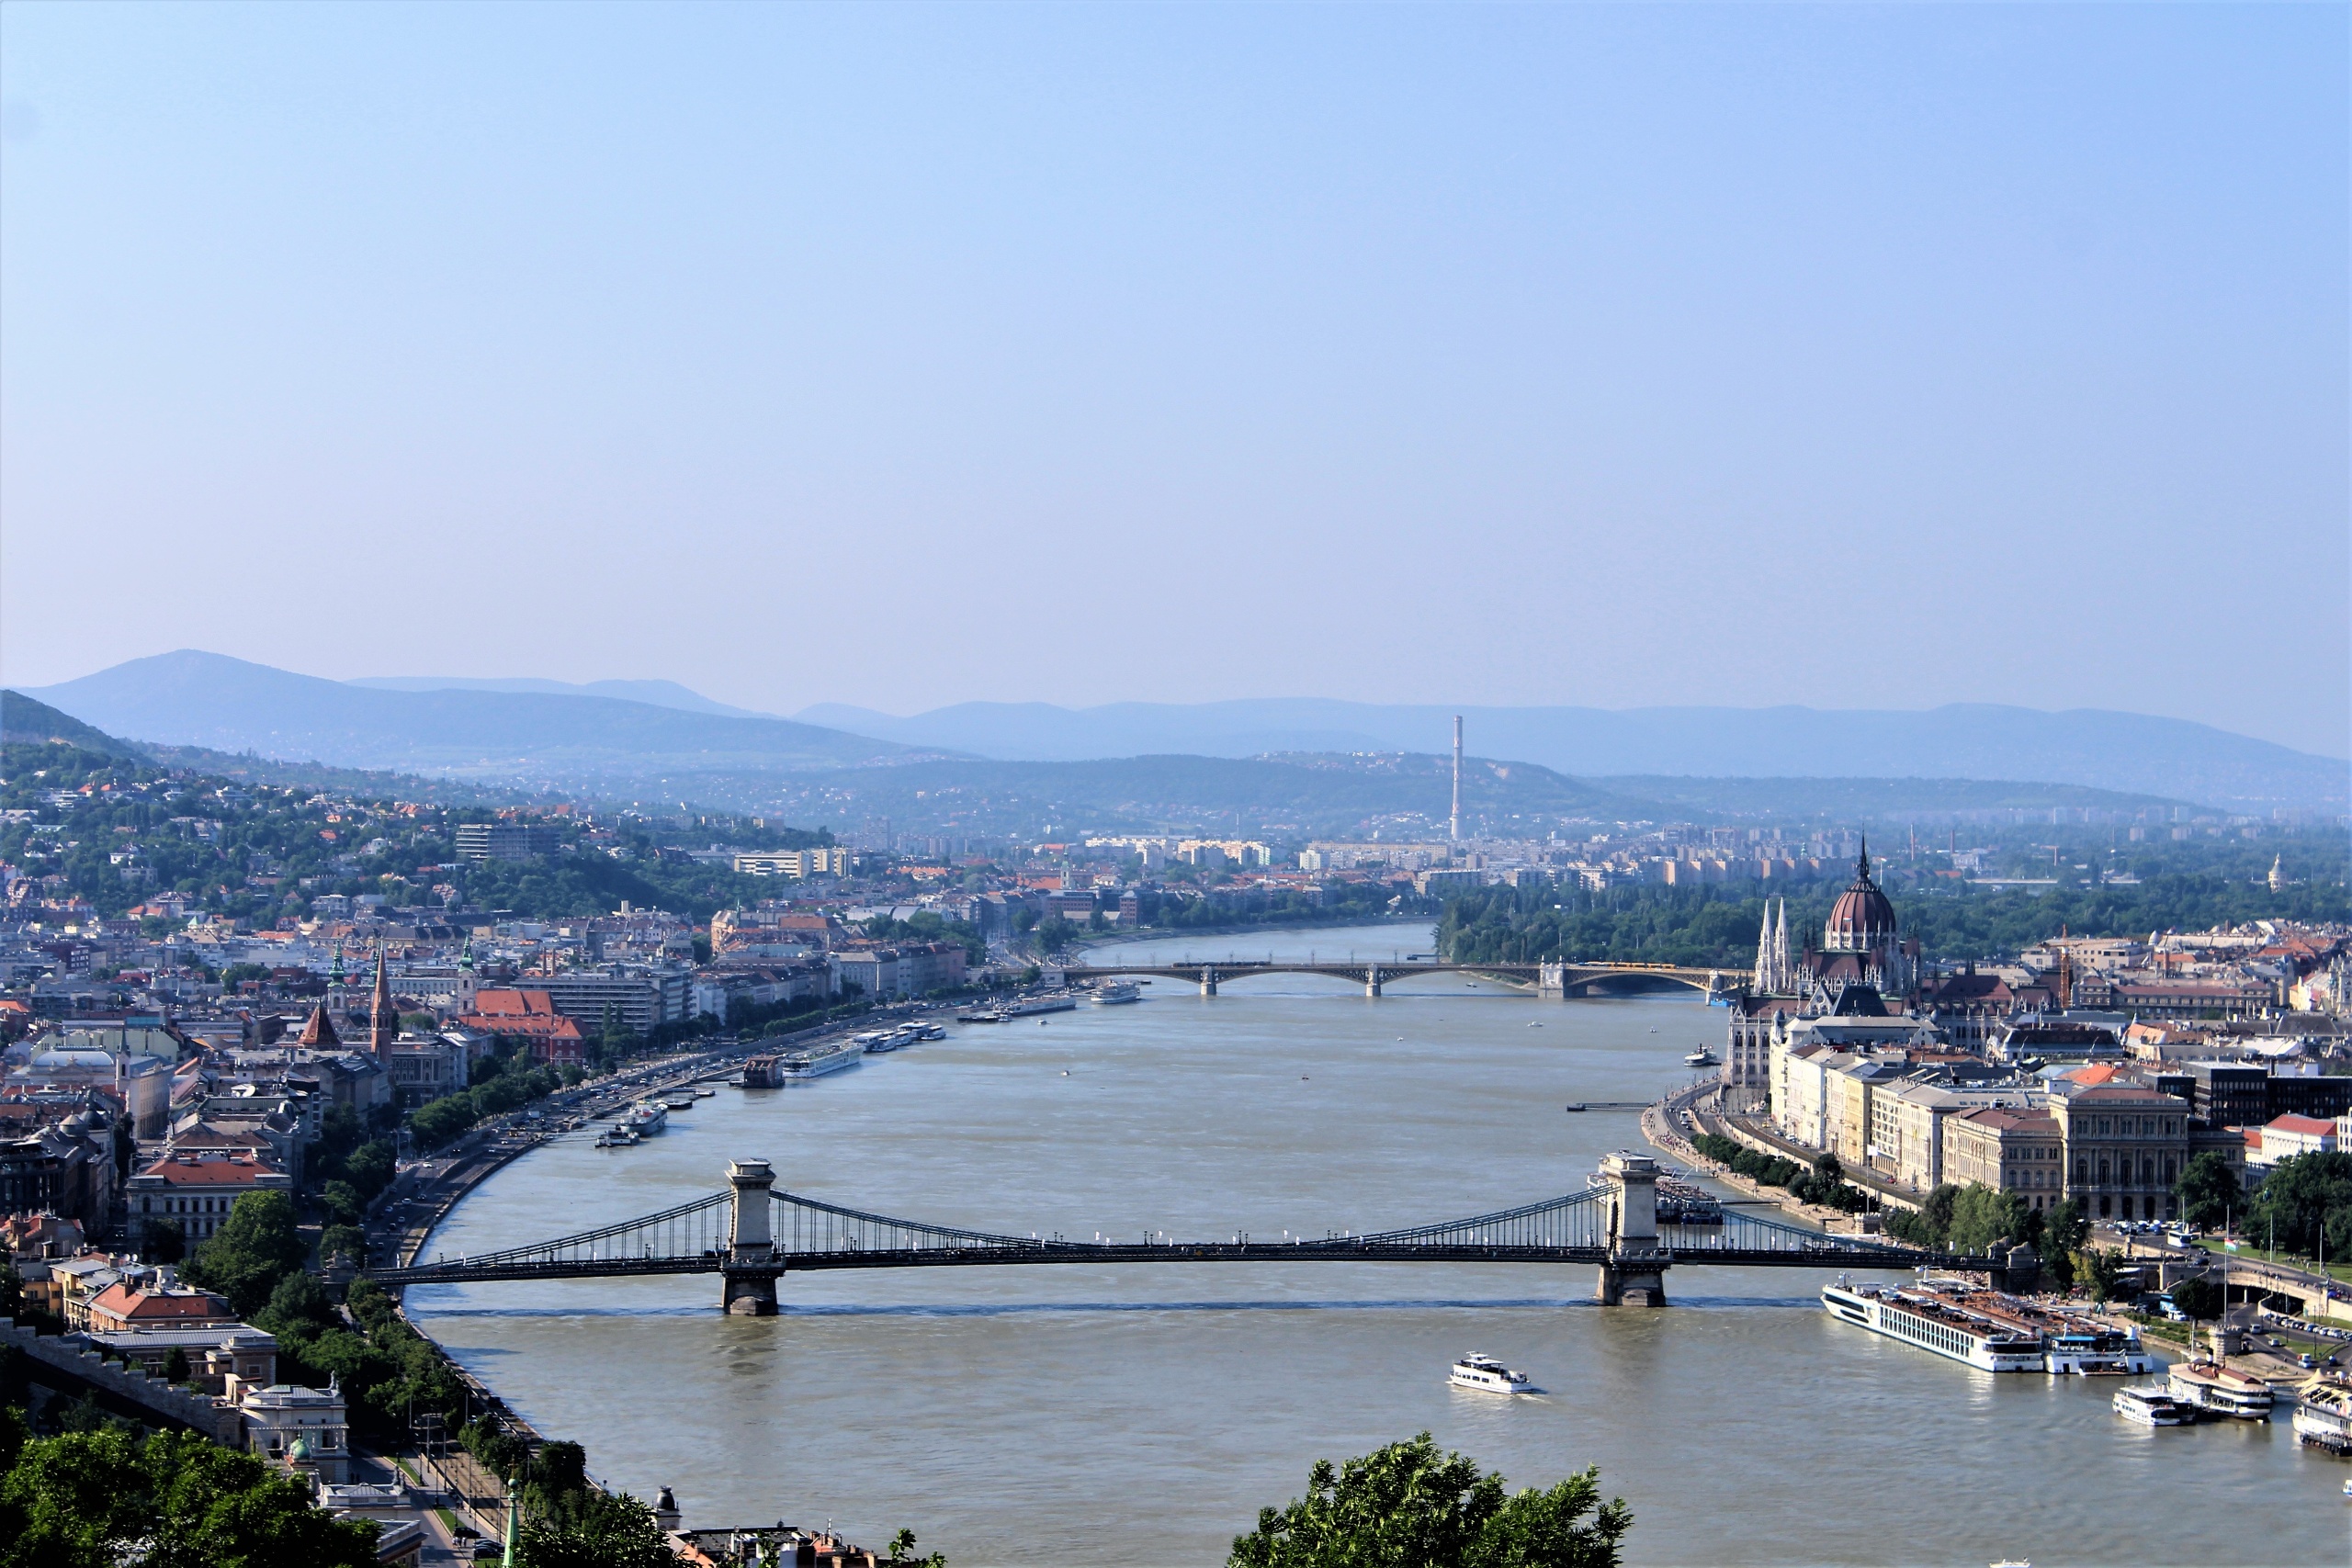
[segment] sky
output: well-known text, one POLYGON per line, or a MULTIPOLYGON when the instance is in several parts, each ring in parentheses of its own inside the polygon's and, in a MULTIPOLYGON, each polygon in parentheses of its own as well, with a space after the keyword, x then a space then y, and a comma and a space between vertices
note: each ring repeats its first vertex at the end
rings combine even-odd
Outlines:
POLYGON ((1189 701, 1276 695, 1476 704, 2102 706, 2187 717, 2335 756, 2352 753, 2352 371, 2347 370, 2347 10, 2341 6, 1596 7, 49 6, 0 6, 0 680, 35 686, 184 646, 316 673, 664 678, 767 712, 835 700, 905 713, 964 700, 1189 701))

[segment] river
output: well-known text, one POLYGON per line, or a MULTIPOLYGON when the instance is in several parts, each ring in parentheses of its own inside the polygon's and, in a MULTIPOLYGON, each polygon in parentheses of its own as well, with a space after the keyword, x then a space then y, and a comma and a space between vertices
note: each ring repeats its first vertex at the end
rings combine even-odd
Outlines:
MULTIPOLYGON (((646 1497, 672 1485, 691 1525, 830 1522, 871 1545, 905 1525, 955 1564, 1216 1564, 1260 1508, 1297 1495, 1314 1458, 1343 1458, 1424 1430, 1525 1486, 1592 1464, 1634 1509, 1629 1563, 2317 1563, 2346 1561, 2346 1465, 2299 1451, 2286 1422, 2151 1431, 2113 1416, 2109 1382, 1984 1375, 1829 1321, 1806 1271, 1683 1269, 1668 1276, 1668 1309, 1596 1308, 1590 1269, 1334 1263, 978 1269, 787 1275, 778 1318, 724 1317, 716 1278, 420 1288, 410 1294, 419 1324, 544 1430, 585 1443, 593 1473, 646 1497), (1469 1349, 1497 1354, 1550 1393, 1514 1400, 1450 1390, 1444 1369, 1469 1349)), ((1138 1004, 970 1028, 786 1091, 720 1090, 639 1149, 601 1152, 575 1134, 502 1170, 458 1206, 426 1251, 480 1252, 628 1219, 720 1189, 729 1157, 767 1157, 788 1190, 860 1209, 999 1232, 1195 1237, 1377 1229, 1463 1216, 1577 1190, 1605 1152, 1641 1145, 1633 1113, 1563 1113, 1566 1100, 1644 1100, 1689 1077, 1680 1056, 1723 1027, 1693 995, 1550 1003, 1459 976, 1411 980, 1378 999, 1313 976, 1229 981, 1214 999, 1162 981, 1138 1004)), ((1427 928, 1387 926, 1156 942, 1096 952, 1097 962, 1184 956, 1383 956, 1429 950, 1427 928)))

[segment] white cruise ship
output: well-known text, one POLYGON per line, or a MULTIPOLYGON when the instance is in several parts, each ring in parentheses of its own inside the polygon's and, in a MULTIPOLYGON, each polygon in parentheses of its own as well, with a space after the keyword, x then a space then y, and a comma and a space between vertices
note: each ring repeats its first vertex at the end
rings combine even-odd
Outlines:
POLYGON ((1514 1371, 1492 1357, 1473 1352, 1454 1363, 1448 1375, 1451 1386, 1476 1391, 1510 1394, 1530 1392, 1526 1374, 1514 1371))
POLYGON ((1140 987, 1129 982, 1118 982, 1097 987, 1092 997, 1093 1006, 1103 1007, 1136 1003, 1142 999, 1140 987))
POLYGON ((780 1063, 780 1077, 789 1081, 804 1081, 854 1066, 865 1055, 866 1046, 855 1040, 848 1040, 785 1055, 780 1063))
POLYGON ((659 1101, 649 1100, 638 1102, 625 1116, 623 1125, 641 1138, 661 1132, 666 1127, 668 1111, 665 1106, 659 1101))
POLYGON ((1820 1295, 1826 1309, 1841 1320, 1985 1371, 1998 1372, 2045 1371, 2043 1338, 2033 1327, 1965 1307, 1956 1296, 1924 1288, 1905 1288, 1875 1283, 1854 1284, 1842 1275, 1837 1282, 1824 1287, 1820 1295))
POLYGON ((2118 1390, 2113 1397, 2112 1405, 2117 1414, 2134 1423, 2154 1427, 2192 1425, 2196 1418, 2196 1409, 2177 1404, 2161 1390, 2128 1386, 2118 1390))

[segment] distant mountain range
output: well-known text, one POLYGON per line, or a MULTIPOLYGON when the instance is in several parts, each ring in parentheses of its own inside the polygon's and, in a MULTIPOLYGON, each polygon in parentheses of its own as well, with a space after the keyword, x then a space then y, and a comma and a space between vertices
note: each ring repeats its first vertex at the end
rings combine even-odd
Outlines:
POLYGON ((1271 698, 1194 705, 1122 704, 1074 710, 1038 704, 961 704, 903 719, 839 704, 802 709, 800 720, 900 743, 1011 760, 1071 760, 1176 752, 1232 757, 1297 751, 1442 751, 1449 744, 1453 714, 1464 715, 1469 750, 1485 756, 1517 758, 1586 780, 1640 774, 1713 778, 1886 778, 2035 781, 2254 809, 2283 806, 2343 809, 2352 802, 2352 765, 2188 721, 2095 709, 2055 712, 1988 705, 1951 705, 1923 711, 1716 708, 1446 707, 1271 698))
MULTIPOLYGON (((81 726, 138 743, 464 780, 502 788, 739 807, 797 801, 890 816, 953 818, 943 794, 1021 799, 1023 816, 1057 803, 1120 818, 1246 816, 1331 824, 1346 813, 1443 812, 1442 761, 1453 710, 1300 699, 1067 709, 1043 705, 965 704, 907 718, 824 705, 788 719, 730 708, 670 682, 562 682, 391 677, 337 682, 199 651, 141 659, 13 699, 7 728, 81 726), (1203 765, 1254 760, 1261 771, 1203 765)), ((1623 817, 1806 815, 2074 804, 2123 807, 2158 800, 2267 810, 2272 805, 2345 810, 2352 766, 2190 723, 2120 713, 1956 705, 1922 712, 1702 708, 1464 708, 1469 750, 1487 774, 1473 773, 1473 807, 1507 815, 1623 817)))
POLYGON ((342 683, 367 688, 404 692, 467 691, 551 695, 606 697, 711 716, 747 718, 775 718, 778 716, 732 706, 707 698, 677 682, 660 680, 609 680, 582 683, 532 678, 359 677, 342 683))
POLYGON ((187 650, 129 661, 86 677, 25 694, 105 730, 135 739, 352 767, 593 789, 594 781, 718 768, 787 771, 870 764, 913 755, 910 748, 775 717, 739 717, 599 694, 453 689, 401 690, 323 680, 205 652, 187 650))

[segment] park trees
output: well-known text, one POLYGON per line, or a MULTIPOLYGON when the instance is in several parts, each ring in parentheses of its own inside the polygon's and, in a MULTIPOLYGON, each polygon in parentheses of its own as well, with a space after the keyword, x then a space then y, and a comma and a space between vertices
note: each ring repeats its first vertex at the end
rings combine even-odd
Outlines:
POLYGON ((189 1433, 157 1433, 139 1442, 117 1427, 20 1442, 0 1483, 0 1568, 110 1568, 135 1562, 142 1568, 368 1568, 376 1562, 376 1526, 334 1518, 313 1506, 307 1487, 253 1456, 226 1450, 189 1433))
POLYGON ((2243 1234, 2256 1243, 2311 1257, 2324 1247, 2329 1257, 2341 1257, 2352 1250, 2352 1154, 2334 1151, 2298 1155, 2279 1162, 2252 1196, 2243 1234))
POLYGON ((2245 1202, 2236 1172, 2218 1151, 2206 1150, 2188 1160, 2174 1188, 2181 1216, 2188 1225, 2201 1231, 2221 1227, 2229 1214, 2245 1213, 2245 1202))
POLYGON ((1427 1432, 1335 1466, 1318 1460, 1310 1470, 1307 1493, 1281 1509, 1262 1508, 1255 1530, 1235 1538, 1227 1568, 1613 1568, 1632 1516, 1622 1499, 1600 1502, 1597 1468, 1571 1474, 1551 1488, 1509 1492, 1506 1480, 1459 1453, 1441 1452, 1427 1432))
POLYGON ((282 1191, 249 1192, 238 1198, 220 1230, 199 1247, 185 1270, 190 1281, 226 1296, 241 1316, 249 1316, 266 1304, 282 1277, 300 1269, 309 1247, 297 1230, 293 1204, 282 1191))

